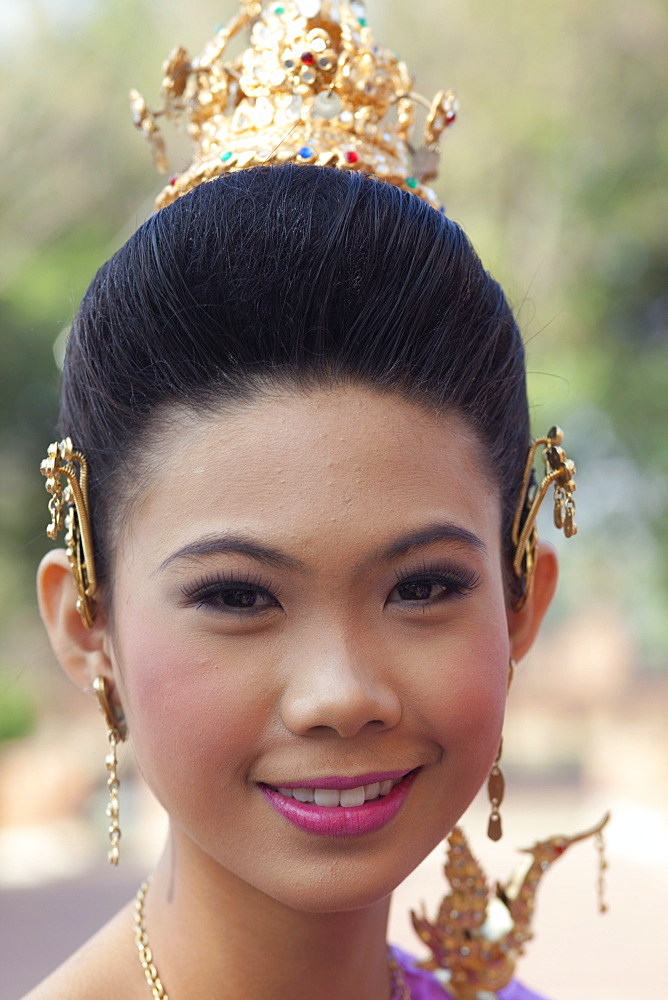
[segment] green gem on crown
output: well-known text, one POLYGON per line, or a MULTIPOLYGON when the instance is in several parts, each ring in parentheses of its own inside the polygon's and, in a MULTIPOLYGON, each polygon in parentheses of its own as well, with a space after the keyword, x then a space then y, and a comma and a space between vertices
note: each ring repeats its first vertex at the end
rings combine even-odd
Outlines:
POLYGON ((227 151, 222 154, 220 158, 223 163, 227 163, 228 162, 232 159, 233 154, 231 151, 227 151))
POLYGON ((418 187, 419 183, 416 177, 411 176, 406 179, 407 186, 411 189, 415 189, 418 187))

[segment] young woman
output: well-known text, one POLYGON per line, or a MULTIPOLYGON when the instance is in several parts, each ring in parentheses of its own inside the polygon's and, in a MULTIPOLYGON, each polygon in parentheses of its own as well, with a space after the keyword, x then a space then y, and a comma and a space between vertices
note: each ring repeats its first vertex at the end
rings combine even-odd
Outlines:
MULTIPOLYGON (((484 269, 459 227, 413 193, 357 171, 289 164, 235 171, 196 187, 153 216, 97 274, 77 314, 68 344, 58 433, 74 442, 53 450, 47 467, 55 528, 70 509, 69 551, 50 551, 39 570, 42 615, 60 664, 82 689, 98 693, 114 740, 130 734, 141 772, 170 817, 170 836, 148 887, 100 932, 33 993, 30 1000, 161 997, 313 1000, 430 1000, 447 996, 438 981, 385 943, 390 893, 451 830, 495 766, 512 663, 527 653, 551 599, 558 574, 553 549, 525 533, 530 439, 522 338, 501 290, 484 269), (65 469, 71 493, 57 492, 65 469)), ((111 853, 119 846, 112 753, 111 853)), ((499 994, 506 1000, 535 997, 514 981, 499 994)))

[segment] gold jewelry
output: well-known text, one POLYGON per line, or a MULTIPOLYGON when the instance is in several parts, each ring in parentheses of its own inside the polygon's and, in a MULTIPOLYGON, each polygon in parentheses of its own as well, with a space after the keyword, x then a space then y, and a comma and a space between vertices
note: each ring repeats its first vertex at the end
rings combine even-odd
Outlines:
MULTIPOLYGON (((491 807, 491 812, 489 817, 487 834, 490 839, 497 842, 502 836, 502 826, 500 810, 505 791, 505 780, 500 765, 503 743, 502 739, 488 778, 487 789, 491 807)), ((507 687, 507 692, 509 692, 513 681, 516 664, 512 656, 509 660, 507 687)))
POLYGON ((605 843, 602 828, 595 833, 595 843, 599 857, 597 884, 597 891, 599 911, 602 914, 608 911, 608 907, 606 900, 606 893, 605 874, 608 868, 608 864, 605 853, 605 843))
MULTIPOLYGON (((145 898, 151 881, 147 879, 142 884, 136 894, 134 918, 135 934, 135 941, 142 967, 148 984, 155 1000, 169 1000, 156 968, 146 929, 144 909, 145 898)), ((401 968, 394 957, 392 950, 388 948, 388 964, 392 978, 392 1000, 411 1000, 410 990, 406 982, 401 968)))
POLYGON ((46 490, 52 495, 48 505, 52 520, 46 529, 48 537, 55 540, 61 530, 65 529, 66 550, 77 589, 77 608, 85 625, 90 628, 95 615, 94 597, 97 587, 88 501, 88 464, 82 453, 74 449, 70 437, 49 445, 47 457, 40 465, 40 470, 46 478, 46 490))
POLYGON ((148 984, 152 991, 154 997, 158 1000, 169 1000, 154 963, 146 929, 144 911, 144 900, 150 884, 148 878, 141 885, 136 895, 134 919, 135 931, 135 941, 142 967, 148 984))
POLYGON ((119 821, 119 797, 120 781, 118 777, 117 745, 126 738, 127 730, 122 710, 112 706, 109 694, 109 687, 106 677, 99 676, 94 679, 93 688, 97 696, 100 708, 105 718, 109 747, 109 751, 105 759, 106 768, 108 772, 107 784, 110 798, 106 808, 106 814, 109 820, 108 832, 110 844, 108 855, 108 862, 116 867, 119 860, 119 843, 121 836, 119 821))
POLYGON ((515 609, 521 608, 531 592, 535 562, 535 553, 538 540, 536 521, 539 509, 551 485, 555 486, 554 501, 554 523, 558 530, 563 530, 567 538, 574 536, 578 530, 574 520, 575 506, 573 495, 576 489, 575 480, 576 466, 560 446, 563 441, 563 431, 557 426, 553 426, 545 437, 538 438, 532 443, 527 460, 520 496, 520 500, 514 519, 511 536, 515 549, 513 568, 515 575, 523 581, 523 590, 515 609), (545 464, 545 475, 539 486, 534 483, 534 462, 537 450, 544 445, 542 458, 545 464))
POLYGON ((489 774, 487 788, 491 809, 488 823, 487 836, 494 841, 500 840, 502 836, 502 827, 500 809, 504 796, 505 788, 505 780, 500 765, 503 743, 502 738, 496 757, 489 774))
POLYGON ((163 66, 163 107, 154 113, 136 90, 129 92, 135 124, 152 144, 157 169, 167 173, 165 146, 156 120, 163 115, 184 127, 194 143, 193 163, 181 174, 173 176, 155 202, 160 209, 201 183, 226 173, 261 165, 310 164, 364 172, 412 192, 440 210, 437 194, 425 184, 437 175, 441 135, 456 119, 458 107, 454 93, 439 91, 431 102, 413 91, 413 79, 405 64, 373 39, 363 3, 358 0, 241 0, 241 9, 227 26, 221 26, 200 56, 191 60, 184 48, 175 48, 163 66), (250 28, 250 47, 240 56, 228 62, 225 57, 230 41, 243 29, 250 28), (427 109, 422 146, 414 152, 411 140, 417 104, 427 109))
MULTIPOLYGON (((455 1000, 476 1000, 481 996, 495 997, 513 978, 518 958, 523 954, 526 943, 533 937, 532 925, 537 888, 543 876, 551 866, 572 844, 591 837, 602 840, 602 832, 609 819, 607 813, 600 823, 588 831, 572 837, 557 836, 523 851, 531 857, 529 865, 523 865, 505 886, 497 884, 495 894, 490 898, 487 877, 472 853, 461 829, 455 826, 448 840, 448 851, 444 871, 452 891, 444 898, 434 923, 428 920, 423 910, 422 914, 411 913, 413 925, 418 935, 433 953, 431 958, 418 964, 434 972, 455 1000)), ((605 862, 601 859, 599 873, 600 878, 605 862)))

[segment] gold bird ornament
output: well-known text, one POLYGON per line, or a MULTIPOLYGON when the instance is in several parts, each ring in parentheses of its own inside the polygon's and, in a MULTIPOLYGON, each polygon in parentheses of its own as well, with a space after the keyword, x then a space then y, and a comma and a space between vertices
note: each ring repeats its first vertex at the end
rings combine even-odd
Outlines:
POLYGON ((532 926, 537 888, 543 876, 572 844, 594 837, 599 851, 599 907, 602 913, 607 909, 603 899, 603 874, 606 869, 602 833, 611 815, 607 813, 595 827, 573 836, 556 836, 521 851, 528 857, 505 886, 497 884, 494 893, 490 894, 487 877, 473 854, 461 829, 455 826, 448 840, 448 849, 444 872, 452 891, 442 901, 434 922, 429 921, 423 910, 422 915, 411 912, 412 923, 417 934, 433 955, 418 965, 433 972, 456 1000, 497 1000, 498 994, 513 978, 518 958, 524 953, 525 944, 533 937, 532 926))

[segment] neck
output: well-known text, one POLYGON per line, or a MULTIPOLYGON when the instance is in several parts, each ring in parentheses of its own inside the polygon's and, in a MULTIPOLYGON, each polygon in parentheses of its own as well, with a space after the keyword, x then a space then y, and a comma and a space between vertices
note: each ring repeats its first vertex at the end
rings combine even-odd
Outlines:
POLYGON ((145 903, 146 926, 155 965, 170 1000, 184 1000, 191 995, 206 998, 232 996, 237 1000, 273 1000, 286 995, 293 1000, 360 1000, 389 1000, 391 990, 385 939, 390 897, 362 908, 343 912, 310 913, 284 905, 221 867, 192 844, 183 844, 178 836, 173 836, 157 867, 145 903))

